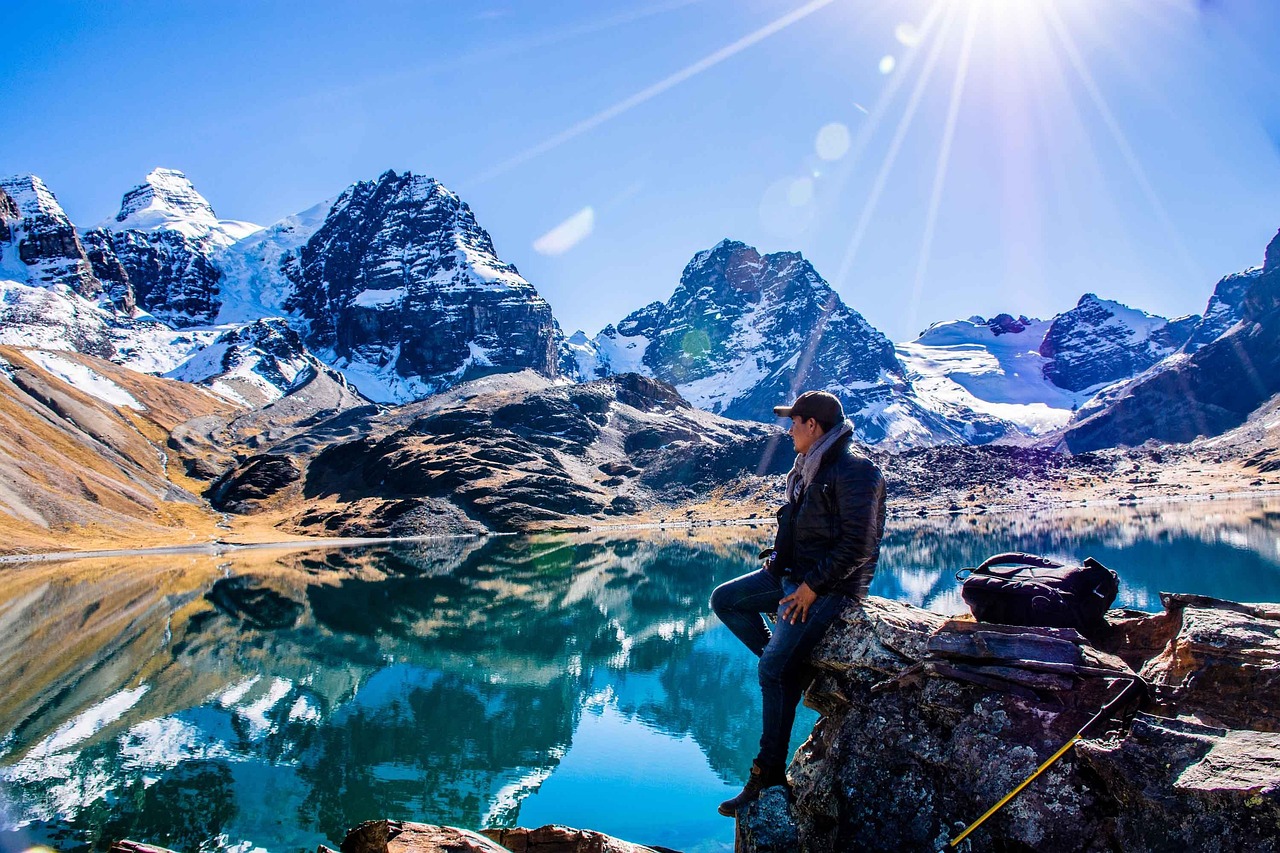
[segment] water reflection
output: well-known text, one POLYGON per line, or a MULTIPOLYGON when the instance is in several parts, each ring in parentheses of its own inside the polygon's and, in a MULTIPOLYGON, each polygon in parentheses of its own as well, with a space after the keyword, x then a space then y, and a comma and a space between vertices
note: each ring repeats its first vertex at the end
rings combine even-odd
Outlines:
MULTIPOLYGON (((715 802, 736 784, 755 751, 759 716, 753 661, 709 614, 705 599, 713 586, 751 567, 768 528, 720 528, 678 532, 443 540, 412 545, 288 553, 248 551, 230 560, 197 557, 86 561, 6 570, 0 605, 0 681, 10 686, 0 704, 0 845, 21 849, 36 843, 101 849, 124 836, 180 849, 299 850, 338 842, 349 826, 372 817, 395 817, 468 826, 561 821, 689 851, 730 849, 731 825, 713 814, 715 802)), ((1161 588, 1251 600, 1280 600, 1280 505, 1187 504, 1148 509, 926 519, 892 523, 873 592, 952 612, 962 609, 952 571, 1000 550, 1027 550, 1077 559, 1090 554, 1121 572, 1123 604, 1154 609, 1161 588)))
POLYGON ((1121 588, 1116 605, 1158 611, 1160 591, 1192 592, 1240 601, 1280 601, 1280 500, 1256 502, 1198 501, 1128 507, 1089 507, 1008 515, 948 516, 891 523, 882 548, 882 564, 889 569, 878 575, 871 593, 907 601, 945 613, 965 610, 953 573, 960 568, 976 565, 988 556, 1005 551, 1027 551, 1076 562, 1090 555, 1120 574, 1121 588))
POLYGON ((589 698, 608 695, 611 712, 642 720, 665 737, 715 742, 706 774, 734 780, 753 754, 754 675, 749 656, 699 644, 708 632, 706 595, 715 584, 743 570, 759 542, 750 529, 737 529, 717 540, 678 534, 626 539, 581 536, 461 540, 271 556, 249 555, 225 566, 192 558, 181 568, 95 561, 14 571, 5 590, 4 618, 26 636, 10 636, 3 672, 16 688, 4 702, 5 822, 34 842, 102 847, 118 837, 142 838, 182 849, 250 843, 271 849, 310 848, 373 816, 390 816, 474 826, 516 822, 523 799, 549 777, 568 750, 589 698), (167 822, 179 812, 197 823, 167 822))

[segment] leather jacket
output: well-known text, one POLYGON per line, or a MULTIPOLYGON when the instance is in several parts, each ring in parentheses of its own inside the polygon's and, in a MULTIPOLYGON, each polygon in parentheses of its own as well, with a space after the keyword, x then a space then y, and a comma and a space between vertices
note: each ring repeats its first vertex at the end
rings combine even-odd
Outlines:
POLYGON ((797 582, 804 582, 818 595, 837 593, 860 599, 866 598, 877 564, 886 515, 884 478, 875 463, 854 448, 851 436, 845 436, 828 449, 812 482, 795 501, 790 501, 777 511, 778 528, 774 546, 777 556, 765 566, 777 577, 788 575, 797 582))

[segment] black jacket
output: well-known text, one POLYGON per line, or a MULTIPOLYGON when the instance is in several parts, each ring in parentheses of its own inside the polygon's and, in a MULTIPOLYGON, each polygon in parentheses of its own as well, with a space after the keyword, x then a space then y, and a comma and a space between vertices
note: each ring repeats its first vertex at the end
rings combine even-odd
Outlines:
POLYGON ((802 493, 797 501, 790 501, 777 512, 779 525, 774 547, 778 557, 769 564, 770 571, 777 575, 789 573, 794 580, 807 583, 818 595, 837 593, 861 599, 866 597, 877 564, 886 515, 884 478, 875 463, 854 448, 851 435, 838 440, 825 454, 813 482, 802 493))

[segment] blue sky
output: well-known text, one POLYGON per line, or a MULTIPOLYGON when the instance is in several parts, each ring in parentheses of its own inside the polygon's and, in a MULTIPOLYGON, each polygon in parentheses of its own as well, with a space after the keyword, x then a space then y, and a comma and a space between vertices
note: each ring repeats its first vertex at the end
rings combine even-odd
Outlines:
POLYGON ((931 321, 1004 311, 1050 317, 1090 292, 1169 316, 1201 311, 1218 277, 1257 263, 1280 222, 1280 3, 1262 0, 637 0, 624 2, 170 3, 7 3, 0 12, 7 50, 0 72, 0 171, 38 173, 77 222, 88 226, 116 212, 121 195, 157 164, 185 170, 221 216, 267 224, 391 168, 433 175, 467 199, 500 251, 548 298, 564 329, 592 332, 655 299, 667 299, 692 254, 730 236, 769 251, 801 251, 855 309, 896 341, 910 338, 931 321))

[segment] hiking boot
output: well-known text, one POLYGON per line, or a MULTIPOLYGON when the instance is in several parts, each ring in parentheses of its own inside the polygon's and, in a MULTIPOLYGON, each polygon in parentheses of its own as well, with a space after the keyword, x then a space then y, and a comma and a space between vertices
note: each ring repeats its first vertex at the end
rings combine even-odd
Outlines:
POLYGON ((742 791, 734 797, 721 803, 717 809, 720 814, 727 817, 736 817, 738 810, 743 806, 756 800, 765 788, 786 784, 785 771, 779 771, 769 773, 763 770, 758 762, 753 762, 748 780, 742 791))

